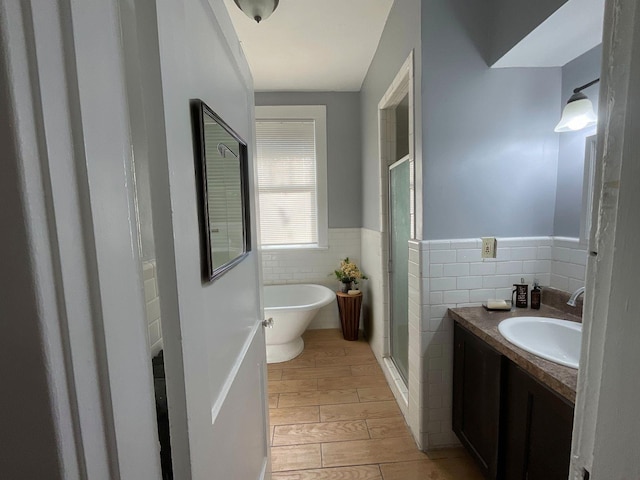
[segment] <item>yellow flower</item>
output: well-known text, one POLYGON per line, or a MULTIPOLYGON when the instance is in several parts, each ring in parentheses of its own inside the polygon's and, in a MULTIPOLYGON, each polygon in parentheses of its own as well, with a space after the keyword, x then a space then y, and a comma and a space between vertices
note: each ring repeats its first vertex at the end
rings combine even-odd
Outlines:
POLYGON ((358 279, 367 279, 366 275, 361 272, 356 264, 350 261, 348 257, 343 260, 341 260, 339 269, 334 271, 336 278, 342 282, 346 283, 351 282, 357 282, 358 279))

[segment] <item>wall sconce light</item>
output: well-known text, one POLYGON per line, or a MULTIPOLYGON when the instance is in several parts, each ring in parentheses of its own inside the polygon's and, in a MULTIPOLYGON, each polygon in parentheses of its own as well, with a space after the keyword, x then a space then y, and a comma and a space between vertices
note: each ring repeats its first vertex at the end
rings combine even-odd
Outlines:
POLYGON ((250 18, 259 23, 263 20, 266 20, 275 10, 279 4, 279 0, 234 0, 235 4, 250 18))
POLYGON ((601 80, 598 78, 588 83, 573 90, 573 94, 568 101, 563 111, 560 121, 554 129, 555 132, 563 132, 576 131, 597 124, 597 117, 594 111, 592 103, 581 91, 595 84, 601 80))

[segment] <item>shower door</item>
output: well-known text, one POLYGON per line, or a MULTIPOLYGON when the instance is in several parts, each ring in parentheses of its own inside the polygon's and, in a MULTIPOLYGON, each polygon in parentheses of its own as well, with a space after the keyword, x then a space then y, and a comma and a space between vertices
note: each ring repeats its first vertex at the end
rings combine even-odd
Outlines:
POLYGON ((408 379, 408 242, 410 238, 410 162, 407 156, 390 166, 389 171, 389 257, 390 303, 390 350, 391 358, 406 383, 408 379))

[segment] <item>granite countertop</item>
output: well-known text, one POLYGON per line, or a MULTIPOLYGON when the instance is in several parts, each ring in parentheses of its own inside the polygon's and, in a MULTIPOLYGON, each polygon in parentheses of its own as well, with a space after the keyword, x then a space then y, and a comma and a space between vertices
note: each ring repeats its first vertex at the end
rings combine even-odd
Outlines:
POLYGON ((449 313, 452 319, 490 345, 496 350, 511 360, 549 388, 573 404, 575 404, 577 377, 578 370, 551 362, 525 351, 507 341, 498 331, 498 324, 503 320, 511 317, 524 316, 544 316, 580 322, 580 317, 542 303, 540 310, 526 309, 516 309, 512 311, 489 311, 482 307, 466 307, 449 309, 449 313))

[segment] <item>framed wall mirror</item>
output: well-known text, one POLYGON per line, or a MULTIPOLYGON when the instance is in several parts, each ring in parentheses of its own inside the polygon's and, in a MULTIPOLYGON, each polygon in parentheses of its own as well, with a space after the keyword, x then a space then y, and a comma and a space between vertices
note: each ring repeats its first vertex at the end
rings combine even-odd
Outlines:
POLYGON ((247 143, 201 100, 195 99, 190 102, 193 131, 196 180, 198 196, 199 211, 202 277, 203 283, 212 281, 232 268, 246 257, 251 249, 250 234, 247 151, 247 143))

